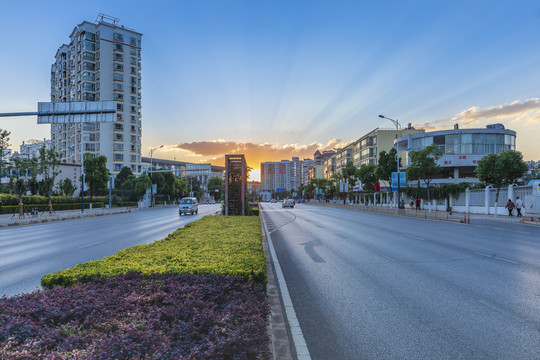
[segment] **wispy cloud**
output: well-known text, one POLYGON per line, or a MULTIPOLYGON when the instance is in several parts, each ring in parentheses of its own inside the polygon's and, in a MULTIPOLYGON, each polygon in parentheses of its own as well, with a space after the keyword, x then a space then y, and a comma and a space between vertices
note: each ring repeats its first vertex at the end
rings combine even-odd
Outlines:
POLYGON ((347 144, 340 139, 333 139, 325 144, 315 142, 306 145, 298 144, 289 144, 279 145, 264 143, 257 143, 236 141, 214 140, 207 140, 171 145, 166 145, 163 150, 170 152, 181 151, 184 156, 181 157, 187 161, 210 162, 216 165, 222 165, 224 162, 224 154, 244 154, 250 166, 258 168, 261 162, 272 161, 279 161, 293 157, 306 158, 313 158, 313 154, 318 150, 326 150, 334 148, 342 147, 347 144))
POLYGON ((474 106, 464 111, 449 119, 442 119, 424 123, 418 125, 430 130, 449 127, 456 123, 467 125, 472 125, 483 124, 489 121, 508 121, 512 122, 516 121, 531 122, 535 123, 540 122, 540 98, 532 98, 522 102, 517 100, 510 103, 486 108, 482 108, 474 106))

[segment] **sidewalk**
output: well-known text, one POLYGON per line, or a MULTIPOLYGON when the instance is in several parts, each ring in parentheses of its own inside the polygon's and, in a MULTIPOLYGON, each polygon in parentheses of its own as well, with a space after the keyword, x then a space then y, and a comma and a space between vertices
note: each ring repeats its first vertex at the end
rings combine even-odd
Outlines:
POLYGON ((129 213, 138 208, 126 207, 117 207, 109 209, 103 208, 91 209, 85 209, 83 213, 79 210, 72 210, 56 211, 51 214, 47 211, 45 212, 41 212, 34 216, 27 214, 20 218, 18 214, 6 214, 0 215, 0 227, 34 224, 55 221, 68 220, 82 218, 117 214, 124 213, 129 213))

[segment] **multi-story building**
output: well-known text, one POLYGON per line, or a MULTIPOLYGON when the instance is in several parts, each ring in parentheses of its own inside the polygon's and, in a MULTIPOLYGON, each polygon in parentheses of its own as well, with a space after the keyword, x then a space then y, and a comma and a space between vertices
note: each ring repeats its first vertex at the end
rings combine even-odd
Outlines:
POLYGON ((442 169, 441 173, 434 176, 432 184, 443 183, 479 182, 474 172, 480 160, 485 156, 492 153, 497 154, 505 150, 516 150, 516 131, 506 129, 502 124, 489 125, 484 128, 459 129, 457 123, 453 130, 446 130, 429 132, 418 134, 411 134, 397 138, 400 156, 403 160, 403 168, 406 169, 410 163, 409 151, 417 151, 434 144, 443 154, 436 162, 442 169))
POLYGON ((107 159, 107 168, 115 175, 126 165, 135 173, 141 173, 141 133, 142 129, 141 106, 141 34, 129 28, 118 25, 118 19, 100 14, 95 23, 85 21, 75 27, 69 37, 69 43, 61 45, 55 54, 55 61, 51 67, 51 102, 99 101, 112 100, 117 101, 117 118, 115 123, 67 123, 51 125, 51 141, 63 159, 81 162, 83 152, 94 156, 105 155, 107 159))
MULTIPOLYGON (((330 178, 335 172, 339 172, 351 161, 358 169, 361 165, 368 164, 377 164, 377 156, 382 151, 388 151, 395 147, 394 142, 396 138, 396 130, 390 129, 384 129, 376 128, 343 148, 338 150, 336 154, 325 160, 325 177, 330 178)), ((399 130, 399 137, 426 132, 424 129, 416 129, 409 124, 407 128, 399 130)))
POLYGON ((44 138, 43 141, 37 140, 30 140, 27 142, 23 141, 20 147, 20 157, 24 159, 39 158, 40 148, 45 147, 45 149, 50 149, 52 146, 52 142, 44 138))
POLYGON ((265 162, 261 163, 261 189, 263 190, 280 191, 281 189, 286 191, 297 190, 302 183, 303 178, 302 167, 302 163, 298 157, 293 157, 292 160, 283 160, 279 162, 265 162))

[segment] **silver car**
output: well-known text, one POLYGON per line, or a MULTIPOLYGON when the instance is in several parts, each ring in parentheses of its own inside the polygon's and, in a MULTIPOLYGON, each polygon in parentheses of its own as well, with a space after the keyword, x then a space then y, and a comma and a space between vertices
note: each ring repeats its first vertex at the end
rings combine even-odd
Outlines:
POLYGON ((198 203, 197 198, 193 197, 185 197, 180 200, 179 205, 179 215, 190 213, 191 215, 199 213, 198 212, 198 203))

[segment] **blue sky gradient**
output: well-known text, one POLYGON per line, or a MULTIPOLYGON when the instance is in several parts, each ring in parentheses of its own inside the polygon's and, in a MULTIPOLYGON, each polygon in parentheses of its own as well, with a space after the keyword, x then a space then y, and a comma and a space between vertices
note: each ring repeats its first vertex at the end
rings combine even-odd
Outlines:
MULTIPOLYGON (((430 129, 449 128, 457 121, 463 127, 475 127, 498 121, 518 132, 517 145, 527 159, 540 160, 540 106, 538 85, 540 81, 540 50, 537 39, 540 29, 540 1, 256 1, 95 1, 83 3, 66 1, 21 1, 2 4, 0 75, 0 112, 33 111, 38 101, 50 101, 50 64, 58 47, 66 42, 75 25, 85 20, 93 22, 99 12, 120 18, 120 23, 142 33, 143 157, 151 146, 167 145, 156 157, 193 161, 211 161, 219 164, 225 152, 253 151, 245 154, 254 168, 261 161, 310 155, 315 147, 330 147, 356 139, 376 127, 392 127, 377 117, 381 114, 430 129)), ((21 141, 49 136, 48 127, 30 118, 0 118, 0 128, 10 129, 16 150, 21 141)))

